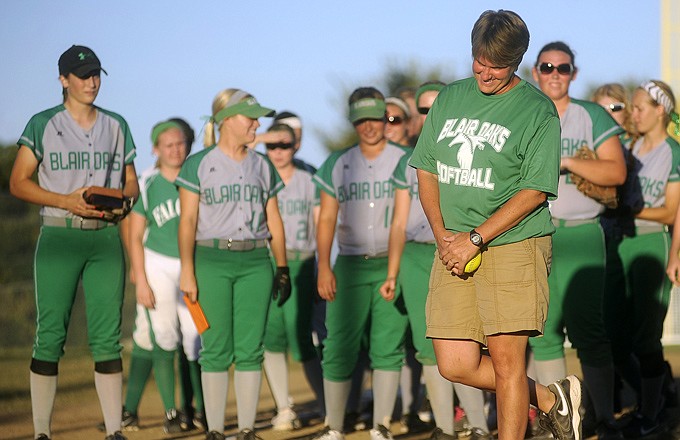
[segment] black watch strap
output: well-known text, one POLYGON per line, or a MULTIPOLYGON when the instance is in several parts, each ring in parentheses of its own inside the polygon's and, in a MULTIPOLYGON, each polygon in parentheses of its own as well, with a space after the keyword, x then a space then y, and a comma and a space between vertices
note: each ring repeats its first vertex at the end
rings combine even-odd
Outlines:
POLYGON ((483 239, 481 235, 474 229, 473 228, 470 232, 470 240, 472 244, 480 248, 484 245, 483 239))

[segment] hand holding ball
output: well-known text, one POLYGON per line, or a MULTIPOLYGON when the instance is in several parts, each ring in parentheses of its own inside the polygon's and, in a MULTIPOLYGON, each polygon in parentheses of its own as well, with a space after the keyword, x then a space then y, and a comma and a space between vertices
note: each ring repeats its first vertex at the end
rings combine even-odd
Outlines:
POLYGON ((479 253, 469 261, 466 265, 464 269, 465 274, 466 273, 471 273, 475 271, 480 266, 482 257, 481 253, 479 253))

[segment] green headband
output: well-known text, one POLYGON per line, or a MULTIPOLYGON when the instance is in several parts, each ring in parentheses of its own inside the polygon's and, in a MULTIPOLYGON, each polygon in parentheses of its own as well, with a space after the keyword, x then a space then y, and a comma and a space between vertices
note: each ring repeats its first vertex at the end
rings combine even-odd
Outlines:
POLYGON ((272 109, 266 108, 261 106, 253 96, 231 105, 227 104, 225 107, 212 117, 209 119, 215 123, 219 123, 226 118, 239 114, 243 115, 252 119, 255 119, 266 116, 270 117, 274 115, 275 111, 272 109))
POLYGON ((675 125, 674 132, 675 136, 680 136, 680 115, 676 112, 671 112, 670 116, 671 120, 675 125))
POLYGON ((429 91, 437 91, 437 92, 441 91, 444 87, 444 85, 438 84, 426 84, 419 87, 416 92, 415 97, 416 106, 418 105, 419 99, 422 94, 429 91))
POLYGON ((386 105, 384 100, 375 98, 363 98, 349 105, 349 118, 350 122, 354 123, 357 121, 364 119, 382 119, 385 117, 386 105))
POLYGON ((182 129, 180 125, 174 122, 170 121, 164 121, 166 122, 161 122, 155 125, 152 130, 151 135, 152 145, 156 145, 158 138, 161 134, 169 129, 173 128, 177 128, 181 131, 182 129))

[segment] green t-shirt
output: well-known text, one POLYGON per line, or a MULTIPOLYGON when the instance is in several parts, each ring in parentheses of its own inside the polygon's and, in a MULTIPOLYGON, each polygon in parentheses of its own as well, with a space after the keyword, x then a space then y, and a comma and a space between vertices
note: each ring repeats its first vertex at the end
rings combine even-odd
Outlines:
POLYGON ((180 208, 179 204, 178 189, 173 182, 168 181, 156 168, 139 177, 140 189, 140 199, 134 206, 132 211, 146 218, 147 226, 144 247, 164 255, 179 258, 178 243, 178 232, 180 208))
MULTIPOLYGON (((560 121, 554 105, 543 93, 523 80, 506 93, 499 95, 486 95, 480 92, 474 77, 451 83, 441 91, 429 113, 409 164, 438 176, 441 212, 446 229, 455 232, 467 232, 481 224, 520 190, 531 189, 547 193, 550 199, 557 196, 560 155, 560 121)), ((489 245, 495 246, 552 234, 554 230, 547 203, 538 207, 514 227, 495 238, 489 245)))

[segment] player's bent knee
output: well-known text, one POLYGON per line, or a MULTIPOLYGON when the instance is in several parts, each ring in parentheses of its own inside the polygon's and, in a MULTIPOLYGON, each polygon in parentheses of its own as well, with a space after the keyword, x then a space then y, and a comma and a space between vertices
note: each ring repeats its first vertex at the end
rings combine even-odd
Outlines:
POLYGON ((113 359, 115 360, 101 361, 95 362, 95 372, 103 374, 113 374, 122 372, 122 359, 113 359))
POLYGON ((58 375, 58 362, 44 361, 33 358, 31 361, 30 369, 33 373, 46 376, 54 376, 58 375))

